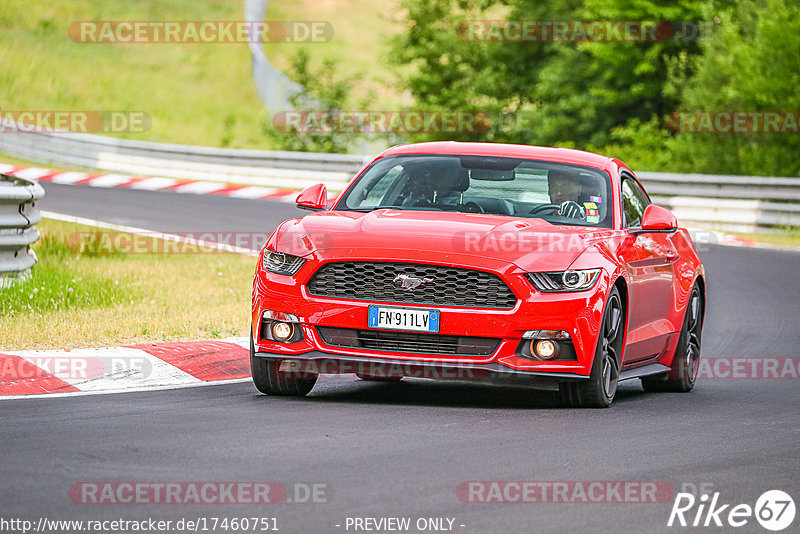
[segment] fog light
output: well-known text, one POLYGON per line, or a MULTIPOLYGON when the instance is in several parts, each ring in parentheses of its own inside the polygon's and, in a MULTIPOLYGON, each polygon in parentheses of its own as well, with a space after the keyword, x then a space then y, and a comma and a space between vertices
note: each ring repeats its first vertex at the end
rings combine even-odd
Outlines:
POLYGON ((273 338, 277 341, 285 341, 291 338, 293 334, 293 327, 291 324, 283 322, 274 322, 271 327, 271 331, 273 338))
POLYGON ((547 339, 543 340, 533 340, 531 343, 531 352, 543 360, 549 360, 557 357, 559 350, 558 344, 552 340, 547 339))

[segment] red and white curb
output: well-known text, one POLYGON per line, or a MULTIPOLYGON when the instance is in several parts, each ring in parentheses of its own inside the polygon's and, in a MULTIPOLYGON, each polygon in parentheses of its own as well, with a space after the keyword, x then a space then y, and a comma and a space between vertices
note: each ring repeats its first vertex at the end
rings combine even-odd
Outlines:
POLYGON ((0 351, 0 400, 20 398, 66 396, 180 388, 250 380, 249 343, 248 338, 232 338, 227 340, 172 343, 153 343, 107 348, 74 349, 69 351, 50 350, 36 351, 0 351))
POLYGON ((0 173, 45 183, 52 183, 66 185, 83 185, 104 188, 125 188, 138 190, 172 192, 186 194, 227 196, 233 198, 270 200, 290 203, 294 203, 299 190, 290 188, 276 188, 247 185, 240 185, 209 181, 179 179, 159 177, 145 177, 114 174, 102 174, 68 171, 54 171, 50 169, 35 167, 21 167, 0 163, 0 173))

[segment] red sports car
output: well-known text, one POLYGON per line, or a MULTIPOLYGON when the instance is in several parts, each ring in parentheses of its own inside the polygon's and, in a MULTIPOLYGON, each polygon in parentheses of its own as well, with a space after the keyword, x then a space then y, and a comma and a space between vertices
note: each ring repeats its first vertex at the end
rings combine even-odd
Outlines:
POLYGON ((639 378, 647 391, 690 391, 695 383, 700 353, 705 297, 704 270, 688 231, 677 226, 676 216, 651 201, 633 172, 620 160, 578 150, 501 144, 438 142, 393 147, 371 161, 330 205, 324 185, 311 186, 298 196, 297 205, 314 213, 282 223, 268 240, 258 260, 253 287, 251 347, 252 378, 259 391, 275 395, 306 395, 322 373, 354 373, 364 380, 399 380, 405 377, 482 380, 523 384, 558 391, 563 402, 570 406, 606 407, 614 400, 618 381, 639 378))

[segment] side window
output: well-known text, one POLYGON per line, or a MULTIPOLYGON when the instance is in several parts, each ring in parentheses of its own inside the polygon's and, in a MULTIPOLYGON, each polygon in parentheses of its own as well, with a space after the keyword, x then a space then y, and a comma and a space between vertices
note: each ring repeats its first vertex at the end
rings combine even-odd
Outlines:
POLYGON ((646 195, 634 180, 630 179, 624 179, 621 186, 623 210, 627 227, 636 227, 640 226, 643 213, 645 209, 650 203, 646 195))

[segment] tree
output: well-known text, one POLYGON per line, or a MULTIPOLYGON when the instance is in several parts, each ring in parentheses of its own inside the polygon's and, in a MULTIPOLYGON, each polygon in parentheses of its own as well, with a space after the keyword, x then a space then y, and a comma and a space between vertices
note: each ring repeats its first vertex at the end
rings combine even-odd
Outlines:
MULTIPOLYGON (((736 4, 715 10, 711 5, 706 8, 706 16, 720 21, 702 42, 702 55, 694 59, 694 74, 690 76, 676 76, 672 83, 674 91, 682 93, 681 110, 724 111, 777 111, 797 114, 800 109, 800 21, 800 10, 796 2, 783 0, 739 0, 736 4)), ((782 133, 745 132, 739 133, 680 133, 669 141, 667 145, 678 169, 699 172, 787 176, 800 176, 800 130, 791 128, 791 120, 782 133)))
MULTIPOLYGON (((351 99, 350 94, 353 78, 340 77, 337 72, 337 65, 333 60, 325 59, 319 68, 313 69, 310 65, 310 57, 306 49, 301 48, 293 58, 289 76, 304 88, 304 92, 290 96, 290 102, 294 110, 279 111, 262 122, 261 128, 273 148, 292 151, 315 152, 344 153, 352 149, 356 141, 364 136, 357 132, 345 131, 325 131, 322 127, 316 128, 319 123, 309 119, 319 118, 323 121, 336 116, 339 111, 346 110, 351 99), (298 130, 282 121, 283 117, 295 110, 299 111, 305 119, 303 124, 310 125, 308 130, 298 130)), ((369 95, 356 109, 367 109, 369 100, 369 95)))
POLYGON ((484 140, 584 147, 608 143, 612 129, 624 125, 632 119, 648 120, 652 114, 662 115, 674 110, 678 100, 662 91, 668 75, 668 65, 676 56, 696 54, 700 49, 694 41, 671 40, 651 42, 583 42, 543 40, 520 42, 463 39, 464 20, 501 19, 524 21, 587 20, 672 20, 691 21, 700 17, 701 0, 684 0, 677 3, 666 0, 511 0, 506 3, 488 0, 405 0, 403 5, 407 11, 407 30, 393 42, 393 61, 416 68, 406 82, 420 108, 478 110, 494 113, 499 120, 484 134, 459 136, 484 140))

